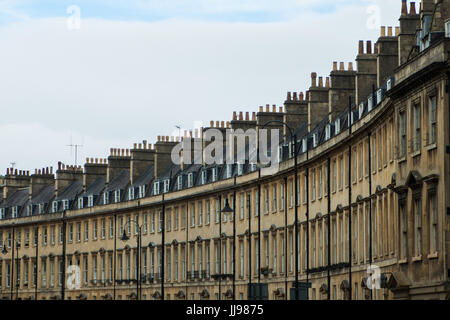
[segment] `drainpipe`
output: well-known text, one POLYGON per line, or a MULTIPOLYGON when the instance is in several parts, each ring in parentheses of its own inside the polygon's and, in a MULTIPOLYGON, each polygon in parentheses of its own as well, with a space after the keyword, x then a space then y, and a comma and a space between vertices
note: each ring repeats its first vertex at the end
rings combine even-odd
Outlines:
POLYGON ((117 299, 116 298, 116 256, 117 242, 116 244, 117 237, 116 232, 117 234, 117 215, 118 214, 114 213, 114 258, 113 265, 114 271, 113 292, 113 300, 117 299))
MULTIPOLYGON (((35 300, 38 300, 37 296, 38 294, 38 257, 39 239, 39 227, 37 227, 37 232, 35 228, 36 235, 37 234, 36 245, 36 249, 35 253, 36 255, 36 259, 35 263, 36 265, 35 278, 34 276, 35 284, 35 300)), ((34 239, 33 240, 34 242, 34 239)))
POLYGON ((62 273, 62 277, 61 296, 61 300, 64 300, 65 296, 65 284, 66 262, 66 218, 65 220, 66 214, 66 210, 64 210, 63 213, 62 221, 63 235, 63 240, 62 257, 63 261, 62 266, 63 271, 62 273))
POLYGON ((331 160, 329 156, 328 158, 327 163, 327 197, 328 215, 327 236, 327 244, 328 248, 327 257, 328 262, 327 273, 327 287, 328 285, 327 299, 330 300, 331 298, 331 278, 330 273, 331 263, 330 258, 331 260, 331 243, 330 239, 331 217, 330 215, 331 207, 330 173, 331 160))
POLYGON ((287 291, 288 285, 287 276, 287 214, 288 216, 287 209, 287 182, 287 177, 284 177, 284 202, 283 204, 285 212, 285 217, 284 240, 284 249, 285 261, 284 265, 285 267, 283 271, 284 271, 285 275, 285 300, 287 300, 287 291))
MULTIPOLYGON (((352 147, 350 143, 348 148, 349 152, 349 160, 348 165, 349 171, 348 182, 349 186, 348 195, 349 224, 348 228, 348 232, 349 238, 348 236, 349 246, 348 250, 349 262, 349 300, 352 300, 352 196, 351 173, 351 163, 352 147)), ((353 98, 349 97, 349 103, 348 107, 349 113, 349 139, 352 134, 352 123, 350 122, 351 118, 350 113, 351 115, 351 109, 352 99, 353 98)))
MULTIPOLYGON (((369 130, 368 135, 368 142, 369 172, 369 240, 368 238, 369 244, 369 267, 372 263, 372 173, 371 152, 371 133, 369 130)), ((372 289, 370 295, 372 301, 372 289)))

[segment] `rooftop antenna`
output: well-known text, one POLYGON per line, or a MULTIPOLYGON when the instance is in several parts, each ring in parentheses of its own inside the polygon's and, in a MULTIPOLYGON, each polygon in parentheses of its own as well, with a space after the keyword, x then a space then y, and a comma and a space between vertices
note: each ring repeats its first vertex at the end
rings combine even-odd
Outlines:
POLYGON ((179 135, 180 138, 181 136, 181 126, 177 125, 174 126, 178 129, 179 135))
POLYGON ((72 150, 74 147, 75 151, 75 166, 77 166, 77 162, 78 148, 84 147, 82 146, 84 145, 73 144, 72 141, 72 135, 71 137, 71 141, 69 145, 66 145, 72 148, 71 149, 71 153, 72 155, 72 150))

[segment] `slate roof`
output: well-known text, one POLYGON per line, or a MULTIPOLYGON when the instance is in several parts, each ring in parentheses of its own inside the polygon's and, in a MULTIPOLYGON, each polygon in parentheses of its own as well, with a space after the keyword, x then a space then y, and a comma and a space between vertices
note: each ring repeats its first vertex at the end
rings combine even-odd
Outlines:
POLYGON ((83 182, 80 180, 75 180, 70 183, 55 199, 56 200, 74 200, 81 191, 82 191, 83 187, 83 182))

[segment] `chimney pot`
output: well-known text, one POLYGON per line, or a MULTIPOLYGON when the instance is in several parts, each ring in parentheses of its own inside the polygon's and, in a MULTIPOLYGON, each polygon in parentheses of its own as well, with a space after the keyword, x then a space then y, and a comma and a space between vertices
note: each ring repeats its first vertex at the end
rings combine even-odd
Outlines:
POLYGON ((306 91, 306 100, 309 101, 310 95, 309 91, 306 91))
POLYGON ((411 2, 410 5, 410 13, 408 14, 412 15, 416 15, 416 6, 415 2, 411 2))
POLYGON ((243 111, 239 112, 239 120, 242 121, 243 119, 243 112, 241 112, 243 111))
POLYGON ((216 121, 216 128, 220 128, 220 122, 218 121, 216 121))
POLYGON ((344 62, 340 62, 340 66, 339 70, 341 71, 345 71, 345 67, 344 62))
POLYGON ((350 71, 354 71, 353 66, 353 62, 349 62, 348 69, 350 71))
POLYGON ((252 121, 256 121, 256 112, 252 112, 252 121))
POLYGON ((229 128, 230 128, 230 123, 228 120, 226 123, 226 127, 229 128))
POLYGON ((210 123, 210 127, 213 128, 214 126, 214 121, 211 120, 210 123))
POLYGON ((375 43, 374 48, 374 54, 378 54, 378 43, 375 43))
POLYGON ((407 0, 402 0, 402 6, 401 15, 408 15, 407 4, 407 0))
POLYGON ((319 87, 323 87, 323 77, 319 77, 319 87))
POLYGON ((299 100, 297 98, 297 92, 294 92, 293 95, 293 100, 295 101, 299 100))
POLYGON ((259 106, 259 112, 263 112, 263 107, 261 106, 259 106))
POLYGON ((328 77, 326 77, 326 88, 330 88, 330 78, 328 77))
POLYGON ((89 163, 89 158, 86 158, 86 163, 89 163))
POLYGON ((401 27, 397 26, 395 28, 395 36, 399 36, 400 32, 400 28, 401 27))
POLYGON ((359 47, 358 54, 363 55, 364 53, 364 42, 365 41, 361 40, 359 42, 359 47))
POLYGON ((249 112, 246 112, 245 116, 245 120, 248 121, 249 121, 249 112))
POLYGON ((266 112, 270 112, 270 105, 268 104, 266 104, 266 112))
POLYGON ((303 101, 304 99, 304 93, 302 92, 300 92, 300 95, 299 100, 303 101))
POLYGON ((316 72, 312 72, 314 73, 311 73, 311 87, 316 87, 317 83, 316 81, 317 77, 317 73, 316 72))
POLYGON ((235 110, 233 113, 233 120, 237 120, 237 114, 235 110))
POLYGON ((282 113, 283 113, 283 107, 280 106, 279 108, 279 112, 282 113))
POLYGON ((224 128, 225 126, 225 121, 221 121, 221 128, 224 128))
POLYGON ((287 92, 287 101, 291 101, 291 92, 287 92))
POLYGON ((386 28, 385 26, 381 26, 380 29, 380 37, 385 37, 386 35, 386 28))
POLYGON ((337 63, 335 60, 333 63, 333 71, 337 71, 337 63))
POLYGON ((372 54, 372 43, 369 39, 366 44, 367 55, 368 54, 372 54))
POLYGON ((393 29, 392 27, 388 27, 388 36, 391 37, 393 36, 393 31, 392 33, 393 29))
POLYGON ((276 113, 276 105, 273 105, 272 108, 272 112, 275 113, 276 113))

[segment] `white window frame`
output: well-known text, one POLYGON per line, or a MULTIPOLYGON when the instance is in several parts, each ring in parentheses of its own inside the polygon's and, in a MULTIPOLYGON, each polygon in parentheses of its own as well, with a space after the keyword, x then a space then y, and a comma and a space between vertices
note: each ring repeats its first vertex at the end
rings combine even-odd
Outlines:
POLYGON ((169 192, 170 186, 170 181, 171 180, 168 179, 164 180, 164 193, 165 193, 169 192))
POLYGON ((88 198, 88 202, 87 206, 90 207, 92 207, 94 204, 94 197, 93 195, 89 195, 88 198))
POLYGON ((182 190, 183 182, 183 176, 181 175, 180 174, 177 178, 177 190, 182 190))
POLYGON ((192 175, 194 175, 192 172, 188 174, 188 186, 189 188, 193 186, 194 176, 192 175))
POLYGON ((56 200, 52 202, 52 211, 53 213, 58 212, 58 200, 57 202, 56 200))
POLYGON ((114 189, 114 201, 115 203, 119 203, 121 198, 121 191, 120 189, 116 189, 115 191, 114 189))
POLYGON ((134 200, 135 196, 134 187, 130 187, 128 190, 128 200, 134 200))
POLYGON ((154 195, 159 195, 160 193, 160 181, 156 181, 158 182, 154 182, 154 195))
POLYGON ((139 198, 143 198, 145 197, 146 189, 146 185, 140 185, 138 188, 138 196, 139 198))

